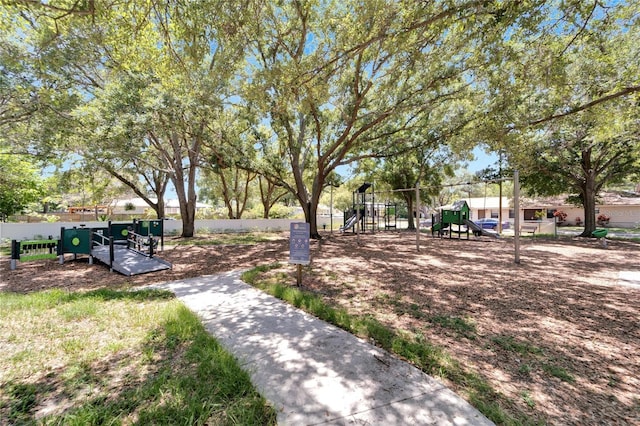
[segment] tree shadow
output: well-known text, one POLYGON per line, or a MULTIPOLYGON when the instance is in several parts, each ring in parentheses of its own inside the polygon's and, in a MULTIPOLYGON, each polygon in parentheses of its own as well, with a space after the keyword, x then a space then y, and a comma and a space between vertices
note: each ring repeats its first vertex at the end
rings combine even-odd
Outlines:
MULTIPOLYGON (((255 391, 246 392, 251 386, 249 376, 241 370, 231 355, 221 352, 221 347, 203 328, 195 315, 183 306, 172 317, 151 330, 139 345, 112 353, 107 357, 90 362, 84 361, 56 367, 34 380, 30 377, 18 379, 4 385, 0 394, 0 417, 12 424, 100 424, 127 423, 150 424, 183 424, 186 418, 194 423, 203 424, 209 420, 223 424, 235 418, 274 424, 275 415, 255 391)), ((103 297, 107 300, 127 298, 149 301, 166 298, 169 292, 157 290, 132 292, 95 291, 78 297, 103 297)))
POLYGON ((640 403, 634 391, 640 384, 640 342, 637 318, 640 313, 639 290, 617 285, 617 271, 637 270, 640 259, 640 244, 614 240, 605 251, 594 239, 560 241, 539 239, 523 241, 521 265, 515 265, 512 242, 474 239, 467 241, 425 238, 421 242, 421 252, 416 252, 414 235, 378 235, 360 236, 362 244, 351 250, 346 246, 354 243, 353 239, 334 239, 315 253, 313 278, 307 281, 309 288, 322 294, 328 299, 353 311, 368 312, 389 326, 418 333, 430 341, 446 347, 456 358, 465 362, 501 391, 509 395, 523 412, 552 422, 573 423, 595 418, 607 422, 627 422, 637 419, 640 403), (537 348, 523 354, 513 348, 499 344, 501 338, 509 338, 525 347, 537 348), (475 325, 475 333, 461 332, 460 325, 466 322, 475 325), (517 389, 534 396, 528 400, 517 393, 517 389), (339 278, 326 279, 331 274, 339 278))

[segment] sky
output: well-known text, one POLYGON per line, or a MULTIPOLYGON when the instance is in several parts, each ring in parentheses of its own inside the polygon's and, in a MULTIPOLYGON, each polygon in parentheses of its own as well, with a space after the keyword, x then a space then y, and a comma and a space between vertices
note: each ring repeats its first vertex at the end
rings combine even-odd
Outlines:
POLYGON ((474 156, 475 160, 468 163, 467 169, 471 172, 475 172, 481 170, 490 166, 495 166, 498 161, 498 156, 492 153, 488 155, 482 147, 476 147, 473 151, 474 156))

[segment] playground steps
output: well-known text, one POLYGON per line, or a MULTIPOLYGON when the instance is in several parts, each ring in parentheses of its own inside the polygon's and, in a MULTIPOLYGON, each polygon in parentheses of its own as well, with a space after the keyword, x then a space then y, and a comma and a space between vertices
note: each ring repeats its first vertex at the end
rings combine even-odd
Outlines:
MULTIPOLYGON (((145 255, 125 247, 116 245, 114 248, 114 260, 112 269, 124 275, 129 276, 159 271, 167 269, 171 269, 172 265, 168 262, 156 257, 151 258, 145 255)), ((109 246, 96 246, 91 251, 92 256, 105 264, 109 265, 109 246)))

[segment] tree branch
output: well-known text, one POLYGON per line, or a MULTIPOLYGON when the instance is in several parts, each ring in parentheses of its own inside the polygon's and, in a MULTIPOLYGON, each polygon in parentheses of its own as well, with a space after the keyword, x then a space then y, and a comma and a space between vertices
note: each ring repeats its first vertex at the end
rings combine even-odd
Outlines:
POLYGON ((66 8, 53 5, 48 2, 45 2, 37 0, 16 0, 8 2, 10 4, 40 7, 51 11, 63 13, 64 14, 56 18, 57 19, 70 15, 84 16, 93 15, 95 12, 95 7, 94 0, 88 0, 86 9, 80 6, 81 1, 79 0, 74 3, 71 7, 66 8))
POLYGON ((629 86, 618 91, 571 109, 565 112, 557 114, 553 114, 546 117, 529 122, 528 125, 533 126, 581 112, 599 104, 633 93, 640 92, 640 86, 629 86))

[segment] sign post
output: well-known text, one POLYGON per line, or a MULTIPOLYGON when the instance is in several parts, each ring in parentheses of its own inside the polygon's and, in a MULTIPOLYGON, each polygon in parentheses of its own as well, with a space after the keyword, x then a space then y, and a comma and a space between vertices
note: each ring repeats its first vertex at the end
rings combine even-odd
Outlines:
POLYGON ((289 263, 293 264, 297 264, 297 285, 300 286, 302 279, 302 265, 308 265, 310 262, 310 252, 309 248, 310 232, 310 224, 308 223, 297 222, 297 223, 290 223, 290 254, 289 263))

